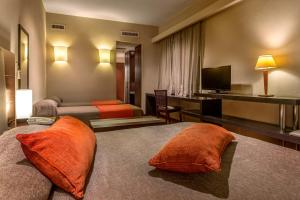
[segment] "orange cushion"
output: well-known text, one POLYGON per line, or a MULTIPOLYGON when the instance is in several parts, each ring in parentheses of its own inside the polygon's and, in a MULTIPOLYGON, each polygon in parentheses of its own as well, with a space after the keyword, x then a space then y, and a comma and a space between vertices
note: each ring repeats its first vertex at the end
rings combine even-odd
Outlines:
POLYGON ((215 171, 220 171, 221 167, 221 157, 222 153, 227 146, 231 141, 235 139, 233 135, 228 131, 221 127, 215 125, 202 123, 200 124, 195 124, 185 129, 178 134, 167 143, 159 153, 149 160, 149 164, 160 169, 173 171, 177 172, 188 173, 193 173, 215 171))
POLYGON ((80 121, 74 118, 66 116, 61 118, 52 126, 44 131, 28 134, 18 134, 16 137, 20 142, 24 153, 27 158, 37 169, 51 180, 54 184, 68 192, 72 193, 76 199, 83 198, 85 182, 93 160, 96 142, 95 134, 90 128, 80 121))

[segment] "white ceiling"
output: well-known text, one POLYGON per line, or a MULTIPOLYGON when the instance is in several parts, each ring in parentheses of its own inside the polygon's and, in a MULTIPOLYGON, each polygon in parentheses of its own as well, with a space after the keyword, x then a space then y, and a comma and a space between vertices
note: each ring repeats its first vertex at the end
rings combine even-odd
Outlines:
POLYGON ((47 12, 70 15, 110 20, 124 22, 159 26, 168 21, 168 19, 191 4, 196 1, 202 1, 200 0, 44 0, 46 9, 47 12))

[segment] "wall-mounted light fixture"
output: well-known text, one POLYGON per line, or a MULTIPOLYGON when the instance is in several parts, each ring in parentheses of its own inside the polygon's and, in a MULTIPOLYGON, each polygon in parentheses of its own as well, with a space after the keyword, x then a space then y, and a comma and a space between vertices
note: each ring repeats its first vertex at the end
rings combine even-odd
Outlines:
POLYGON ((54 46, 54 53, 55 61, 64 61, 64 62, 68 61, 68 47, 62 46, 54 46))
POLYGON ((100 63, 103 64, 107 64, 111 63, 111 51, 107 49, 99 49, 99 53, 100 63))

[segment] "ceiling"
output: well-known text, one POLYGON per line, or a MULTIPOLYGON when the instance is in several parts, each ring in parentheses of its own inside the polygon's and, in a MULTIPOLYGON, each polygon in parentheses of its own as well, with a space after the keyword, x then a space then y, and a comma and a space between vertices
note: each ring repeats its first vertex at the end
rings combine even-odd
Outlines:
POLYGON ((133 23, 149 25, 159 26, 168 21, 169 17, 170 18, 196 1, 204 1, 202 0, 44 0, 46 11, 52 13, 71 15, 101 19, 133 23))

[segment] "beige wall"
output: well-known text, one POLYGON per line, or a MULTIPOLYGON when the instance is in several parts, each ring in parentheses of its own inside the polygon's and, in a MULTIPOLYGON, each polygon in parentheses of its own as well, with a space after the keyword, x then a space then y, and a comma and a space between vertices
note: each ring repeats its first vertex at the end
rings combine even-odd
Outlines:
POLYGON ((17 34, 19 19, 20 14, 21 0, 1 0, 0 9, 0 45, 5 48, 9 50, 10 49, 13 53, 17 52, 17 34))
MULTIPOLYGON (((6 49, 10 49, 10 40, 9 33, 2 32, 2 34, 0 31, 0 46, 6 49)), ((1 27, 0 30, 1 32, 1 27)))
POLYGON ((107 48, 115 51, 116 41, 121 41, 142 44, 142 87, 143 107, 144 105, 144 92, 151 91, 156 87, 157 79, 157 67, 154 46, 151 42, 151 38, 159 32, 157 27, 125 23, 102 20, 78 17, 47 13, 47 88, 48 96, 56 95, 61 97, 66 101, 90 101, 94 99, 111 99, 116 97, 116 87, 115 64, 108 65, 104 66, 99 64, 98 48, 107 48), (68 63, 62 63, 54 62, 53 55, 53 45, 62 45, 69 46, 68 51, 68 63), (140 31, 140 39, 123 38, 119 35, 121 30, 140 31), (66 24, 66 32, 49 30, 49 26, 53 23, 66 24))
POLYGON ((182 21, 203 9, 204 8, 217 1, 215 0, 193 0, 191 4, 187 7, 183 8, 182 9, 180 12, 174 13, 174 14, 171 18, 166 21, 168 22, 163 24, 159 27, 159 31, 160 33, 175 25, 179 22, 182 21))
POLYGON ((300 6, 300 1, 296 0, 289 0, 288 3, 284 0, 252 0, 250 1, 245 1, 240 4, 205 21, 204 27, 206 31, 205 50, 205 66, 210 66, 228 64, 232 64, 232 74, 233 76, 232 83, 237 84, 241 83, 246 84, 250 83, 253 84, 253 92, 257 94, 263 92, 262 73, 254 69, 258 56, 264 54, 273 54, 280 68, 277 70, 273 70, 270 74, 270 93, 281 95, 300 95, 300 67, 299 69, 300 59, 299 55, 300 49, 300 14, 298 10, 300 6))
POLYGON ((46 82, 45 47, 46 34, 45 29, 45 11, 42 0, 1 0, 0 9, 0 45, 16 54, 16 59, 17 61, 18 38, 18 25, 19 23, 29 32, 30 38, 29 56, 30 64, 30 87, 33 91, 33 101, 35 102, 45 97, 46 95, 46 82))
MULTIPOLYGON (((205 52, 204 67, 232 64, 232 84, 251 84, 253 87, 253 94, 259 94, 263 93, 263 85, 262 72, 256 71, 254 69, 258 56, 264 54, 273 54, 280 68, 270 72, 269 81, 269 90, 272 94, 284 96, 300 96, 300 59, 299 55, 300 49, 300 14, 299 10, 300 4, 300 0, 246 0, 241 3, 230 8, 204 21, 203 27, 205 30, 205 52)), ((274 105, 229 101, 225 101, 223 107, 224 113, 231 115, 273 123, 278 123, 278 105, 274 105)), ((182 19, 179 16, 172 24, 179 23, 182 19)), ((191 16, 194 12, 186 12, 185 17, 191 16)), ((169 24, 159 27, 162 32, 169 24)), ((291 108, 288 108, 288 114, 291 115, 291 108)), ((289 117, 287 122, 291 123, 291 117, 289 117)))
MULTIPOLYGON (((256 71, 254 69, 258 56, 264 54, 273 54, 280 68, 270 72, 269 83, 269 91, 273 94, 283 96, 300 96, 300 59, 299 55, 300 49, 300 12, 299 14, 300 1, 296 0, 290 0, 287 2, 284 0, 252 0, 243 2, 205 21, 204 25, 205 31, 205 55, 204 66, 215 66, 228 64, 232 64, 232 84, 253 84, 253 94, 259 94, 263 93, 263 85, 262 72, 256 71)), ((224 105, 224 113, 274 123, 278 122, 278 106, 253 103, 242 103, 226 102, 224 105)))
POLYGON ((29 74, 29 88, 33 90, 33 101, 35 102, 46 97, 46 15, 42 0, 22 0, 22 6, 20 10, 20 24, 28 31, 30 39, 29 44, 29 67, 30 65, 29 74))

